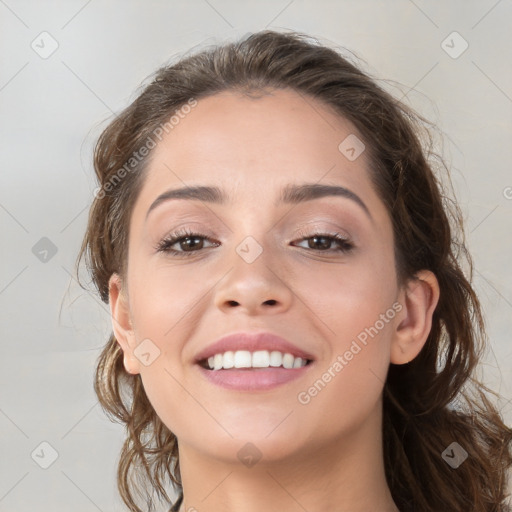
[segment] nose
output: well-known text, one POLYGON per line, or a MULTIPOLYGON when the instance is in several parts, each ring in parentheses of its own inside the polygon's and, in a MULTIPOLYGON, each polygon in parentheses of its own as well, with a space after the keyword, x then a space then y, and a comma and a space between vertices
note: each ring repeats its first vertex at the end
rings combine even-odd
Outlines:
POLYGON ((264 250, 255 261, 248 263, 237 252, 229 262, 229 270, 225 276, 215 288, 215 306, 227 313, 238 313, 243 312, 250 316, 265 314, 275 314, 284 312, 289 308, 293 300, 293 293, 290 287, 285 281, 286 277, 279 274, 277 261, 272 262, 265 256, 268 251, 264 250))

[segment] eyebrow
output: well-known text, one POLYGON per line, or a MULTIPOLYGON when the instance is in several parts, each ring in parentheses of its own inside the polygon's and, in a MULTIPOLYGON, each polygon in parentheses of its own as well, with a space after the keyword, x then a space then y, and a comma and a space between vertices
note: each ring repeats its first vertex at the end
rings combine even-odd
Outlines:
MULTIPOLYGON (((325 197, 332 196, 342 197, 351 200, 360 206, 371 220, 373 221, 370 211, 360 197, 350 190, 342 186, 311 183, 299 184, 301 185, 291 184, 284 187, 278 200, 275 205, 280 203, 289 204, 298 204, 303 202, 325 197)), ((218 204, 225 204, 231 199, 220 188, 213 186, 190 186, 181 188, 168 190, 157 197, 153 202, 149 208, 146 215, 146 220, 151 211, 161 204, 170 200, 178 199, 193 200, 218 204)))

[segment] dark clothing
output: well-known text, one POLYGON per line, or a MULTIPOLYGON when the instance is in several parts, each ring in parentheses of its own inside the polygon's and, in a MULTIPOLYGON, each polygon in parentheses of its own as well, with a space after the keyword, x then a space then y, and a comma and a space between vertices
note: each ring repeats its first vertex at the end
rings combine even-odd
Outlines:
POLYGON ((179 498, 178 499, 174 505, 173 505, 169 511, 170 512, 178 512, 183 500, 183 494, 180 494, 179 498))

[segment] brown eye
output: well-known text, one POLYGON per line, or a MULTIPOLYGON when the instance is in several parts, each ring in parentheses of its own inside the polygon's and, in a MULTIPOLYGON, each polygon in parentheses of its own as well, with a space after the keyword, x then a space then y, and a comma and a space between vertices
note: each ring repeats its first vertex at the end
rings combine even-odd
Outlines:
POLYGON ((182 250, 186 251, 190 251, 196 249, 202 249, 204 242, 204 238, 196 236, 191 237, 186 237, 179 240, 177 242, 182 250))
POLYGON ((199 233, 194 233, 186 231, 180 231, 171 234, 160 242, 156 248, 157 252, 163 252, 178 255, 188 255, 199 251, 205 248, 205 241, 212 244, 212 246, 217 246, 219 244, 210 240, 207 236, 199 233))
POLYGON ((309 248, 314 249, 330 249, 333 242, 333 239, 329 237, 321 236, 313 236, 315 237, 310 237, 308 240, 308 244, 309 248))
POLYGON ((354 246, 349 240, 338 233, 329 234, 325 233, 318 233, 307 236, 304 236, 299 242, 307 242, 307 247, 301 246, 305 248, 322 252, 349 252, 354 246), (332 248, 333 245, 338 247, 332 248))

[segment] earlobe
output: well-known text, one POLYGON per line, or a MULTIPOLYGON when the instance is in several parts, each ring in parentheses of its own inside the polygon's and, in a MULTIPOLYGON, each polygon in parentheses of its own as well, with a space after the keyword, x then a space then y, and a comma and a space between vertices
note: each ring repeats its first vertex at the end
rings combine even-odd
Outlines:
POLYGON ((130 317, 130 313, 125 292, 123 290, 122 284, 119 274, 113 273, 109 280, 109 302, 111 314, 111 318, 114 335, 122 349, 124 354, 123 360, 126 371, 131 374, 136 374, 140 373, 138 359, 134 356, 133 351, 135 347, 135 337, 130 317))
POLYGON ((403 313, 394 333, 394 337, 391 347, 391 364, 404 364, 410 362, 419 354, 427 339, 432 326, 432 317, 438 302, 440 293, 439 285, 436 277, 431 271, 423 270, 416 274, 415 278, 410 279, 403 289, 401 301, 403 305, 403 313))

